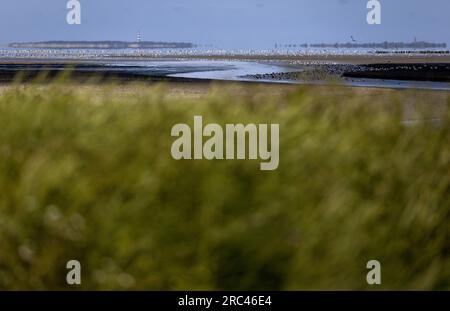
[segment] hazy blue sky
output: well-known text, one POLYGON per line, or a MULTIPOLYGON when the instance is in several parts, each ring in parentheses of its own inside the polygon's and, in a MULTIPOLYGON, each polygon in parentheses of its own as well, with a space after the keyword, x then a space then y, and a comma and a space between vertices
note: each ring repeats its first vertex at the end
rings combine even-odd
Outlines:
POLYGON ((80 0, 82 7, 82 25, 69 26, 66 22, 66 0, 0 0, 0 44, 4 45, 14 41, 73 40, 135 40, 137 31, 142 30, 143 40, 183 41, 201 44, 212 44, 218 47, 246 48, 271 47, 277 42, 286 43, 347 42, 352 34, 357 41, 412 41, 416 36, 418 40, 438 41, 450 43, 450 0, 382 0, 382 26, 371 26, 366 23, 367 0, 160 0, 80 0))

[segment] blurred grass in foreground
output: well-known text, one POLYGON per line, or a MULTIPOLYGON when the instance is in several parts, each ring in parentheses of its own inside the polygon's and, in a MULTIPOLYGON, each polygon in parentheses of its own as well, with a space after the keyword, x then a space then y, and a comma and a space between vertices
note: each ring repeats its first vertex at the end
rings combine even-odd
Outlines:
MULTIPOLYGON (((435 96, 445 100, 441 123, 419 123, 409 127, 402 124, 406 100, 424 104, 433 102, 433 96, 417 96, 413 93, 373 91, 363 96, 351 89, 337 88, 321 89, 306 87, 285 96, 263 96, 256 89, 240 93, 218 88, 198 100, 166 96, 166 88, 134 86, 134 93, 118 97, 114 86, 78 91, 63 84, 47 86, 16 86, 0 93, 0 289, 71 289, 65 282, 67 260, 76 259, 82 263, 82 289, 136 289, 159 290, 237 289, 273 290, 290 289, 450 289, 450 125, 448 94, 435 96), (202 115, 205 123, 280 123, 280 168, 274 172, 261 172, 258 161, 175 161, 170 156, 171 127, 177 123, 193 124, 193 115, 202 115), (382 264, 382 286, 373 288, 366 284, 366 262, 377 258, 382 264)), ((421 117, 428 118, 429 110, 418 108, 421 117)))

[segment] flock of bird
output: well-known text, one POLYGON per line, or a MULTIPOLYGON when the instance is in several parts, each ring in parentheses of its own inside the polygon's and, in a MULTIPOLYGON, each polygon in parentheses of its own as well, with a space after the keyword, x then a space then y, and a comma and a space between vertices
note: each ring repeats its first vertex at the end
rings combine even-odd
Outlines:
MULTIPOLYGON (((103 50, 99 49, 34 49, 17 48, 13 49, 0 49, 0 58, 8 58, 12 59, 17 58, 50 59, 87 59, 122 58, 126 57, 135 58, 184 57, 199 57, 203 56, 207 57, 222 56, 236 57, 255 56, 267 57, 288 56, 307 56, 312 55, 321 56, 325 59, 337 55, 358 55, 372 57, 377 54, 374 50, 366 49, 331 49, 325 48, 285 49, 219 49, 199 48, 177 49, 107 49, 103 50)), ((416 55, 412 52, 403 56, 413 56, 416 55)), ((392 50, 392 54, 398 53, 392 50)))

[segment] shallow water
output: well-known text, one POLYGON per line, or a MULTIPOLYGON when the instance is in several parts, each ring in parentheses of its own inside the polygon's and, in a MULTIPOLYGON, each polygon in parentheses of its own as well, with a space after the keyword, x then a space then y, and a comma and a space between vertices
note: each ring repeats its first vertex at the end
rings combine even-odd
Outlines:
POLYGON ((373 79, 363 79, 349 78, 345 78, 344 81, 345 84, 350 86, 365 87, 390 88, 397 89, 418 89, 439 90, 446 91, 450 90, 450 83, 446 82, 440 82, 418 81, 407 81, 395 80, 373 79))
POLYGON ((169 75, 173 77, 193 78, 204 79, 219 80, 240 81, 247 81, 252 79, 241 78, 244 76, 278 72, 283 72, 287 70, 285 67, 279 65, 275 65, 257 62, 250 62, 228 61, 227 62, 221 61, 220 62, 214 61, 202 62, 207 66, 217 66, 220 70, 209 70, 175 74, 169 75))

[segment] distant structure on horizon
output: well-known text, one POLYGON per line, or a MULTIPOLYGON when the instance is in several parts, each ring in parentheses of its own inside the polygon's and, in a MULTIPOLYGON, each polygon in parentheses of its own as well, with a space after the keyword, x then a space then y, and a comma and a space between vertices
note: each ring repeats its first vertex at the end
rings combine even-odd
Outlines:
POLYGON ((139 31, 137 35, 137 43, 140 44, 142 40, 141 36, 141 32, 139 31))
POLYGON ((163 42, 141 41, 141 36, 139 31, 136 42, 114 41, 54 41, 36 42, 14 43, 9 44, 9 47, 16 48, 29 48, 52 49, 124 49, 131 48, 150 49, 173 48, 192 48, 196 46, 192 43, 176 42, 163 42))

